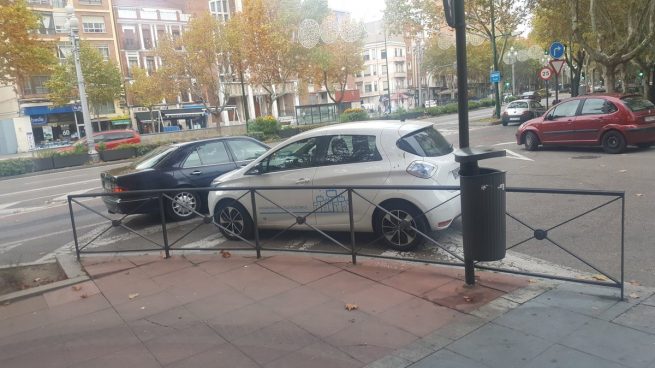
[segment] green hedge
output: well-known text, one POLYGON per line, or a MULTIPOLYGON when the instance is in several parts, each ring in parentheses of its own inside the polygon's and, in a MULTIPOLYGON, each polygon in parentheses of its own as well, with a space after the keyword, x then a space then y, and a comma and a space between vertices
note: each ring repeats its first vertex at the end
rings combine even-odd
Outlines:
POLYGON ((22 158, 17 159, 0 160, 0 176, 8 176, 19 175, 27 173, 33 172, 34 164, 33 159, 22 158))
POLYGON ((369 119, 368 114, 364 109, 358 108, 351 108, 345 110, 339 117, 339 121, 343 123, 344 122, 360 121, 364 121, 369 119))
MULTIPOLYGON (((280 128, 280 123, 274 117, 270 116, 262 116, 248 122, 247 129, 248 135, 252 136, 251 134, 262 137, 262 139, 270 138, 276 136, 280 128)), ((256 137, 255 137, 257 139, 261 139, 256 137)))

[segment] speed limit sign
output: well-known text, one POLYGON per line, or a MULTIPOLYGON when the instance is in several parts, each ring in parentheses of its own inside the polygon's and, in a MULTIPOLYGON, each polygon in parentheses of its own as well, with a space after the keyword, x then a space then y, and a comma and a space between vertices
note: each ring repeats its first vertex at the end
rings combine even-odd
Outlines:
POLYGON ((543 80, 549 80, 552 76, 552 69, 551 69, 548 67, 543 67, 539 72, 539 77, 543 80))

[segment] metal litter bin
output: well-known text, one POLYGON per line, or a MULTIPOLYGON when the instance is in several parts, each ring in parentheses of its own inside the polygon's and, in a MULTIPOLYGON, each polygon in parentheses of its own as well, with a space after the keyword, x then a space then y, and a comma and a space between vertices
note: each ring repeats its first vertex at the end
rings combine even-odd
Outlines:
POLYGON ((494 157, 501 157, 505 155, 505 151, 496 151, 473 149, 467 149, 456 151, 456 160, 464 165, 460 174, 462 221, 465 259, 480 261, 494 261, 504 259, 506 252, 506 204, 505 183, 506 177, 505 172, 488 168, 478 168, 477 160, 494 157))

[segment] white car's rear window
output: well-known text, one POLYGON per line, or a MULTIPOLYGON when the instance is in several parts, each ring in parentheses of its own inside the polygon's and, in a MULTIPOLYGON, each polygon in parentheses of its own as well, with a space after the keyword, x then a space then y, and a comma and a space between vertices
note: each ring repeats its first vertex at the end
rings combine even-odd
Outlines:
POLYGON ((453 150, 452 145, 436 130, 432 127, 428 127, 423 129, 413 132, 401 138, 397 143, 398 148, 406 152, 414 154, 423 157, 436 157, 445 155, 451 153, 453 150))

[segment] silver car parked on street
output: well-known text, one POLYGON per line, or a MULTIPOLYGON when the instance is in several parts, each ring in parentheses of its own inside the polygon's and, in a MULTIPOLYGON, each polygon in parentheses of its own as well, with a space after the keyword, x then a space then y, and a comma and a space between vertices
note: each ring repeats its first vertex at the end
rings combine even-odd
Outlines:
POLYGON ((538 101, 526 99, 518 100, 512 102, 507 105, 502 115, 502 122, 503 126, 507 126, 510 123, 516 123, 520 124, 536 117, 538 117, 544 114, 546 110, 544 106, 538 101))

